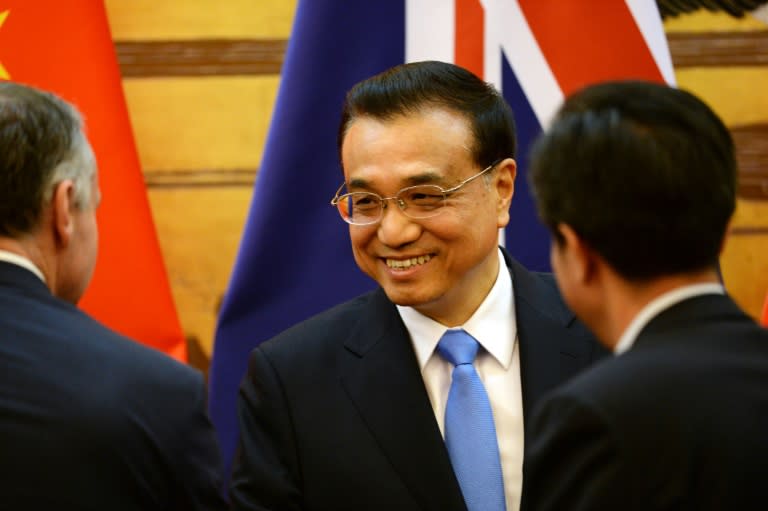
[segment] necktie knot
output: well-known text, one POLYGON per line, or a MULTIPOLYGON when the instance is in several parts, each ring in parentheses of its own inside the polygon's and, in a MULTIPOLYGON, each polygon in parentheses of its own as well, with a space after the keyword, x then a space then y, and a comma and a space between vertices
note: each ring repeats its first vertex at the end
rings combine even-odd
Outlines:
POLYGON ((450 362, 455 366, 466 364, 472 364, 476 357, 479 346, 478 342, 468 333, 462 329, 456 330, 447 330, 438 342, 437 349, 441 356, 450 362))

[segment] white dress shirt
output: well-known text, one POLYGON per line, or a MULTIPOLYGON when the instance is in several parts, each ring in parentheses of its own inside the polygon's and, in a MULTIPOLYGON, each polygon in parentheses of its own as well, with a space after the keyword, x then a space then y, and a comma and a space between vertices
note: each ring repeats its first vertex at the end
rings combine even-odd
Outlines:
POLYGON ((691 285, 680 287, 659 296, 647 304, 633 319, 625 330, 613 350, 615 355, 623 353, 631 348, 642 329, 655 317, 665 310, 680 302, 696 296, 708 294, 725 294, 724 288, 721 284, 713 283, 704 283, 691 285))
POLYGON ((20 266, 30 271, 40 278, 44 283, 45 281, 44 276, 40 269, 29 260, 17 254, 4 250, 0 250, 0 260, 20 266))
MULTIPOLYGON (((517 348, 517 332, 511 276, 499 249, 499 271, 495 284, 480 306, 465 324, 455 328, 463 328, 481 344, 474 366, 483 382, 492 407, 502 467, 507 511, 519 511, 522 486, 522 470, 524 443, 524 429, 520 373, 519 352, 517 348)), ((410 336, 439 428, 444 436, 444 415, 454 366, 436 352, 437 343, 448 328, 409 307, 397 306, 410 336)))

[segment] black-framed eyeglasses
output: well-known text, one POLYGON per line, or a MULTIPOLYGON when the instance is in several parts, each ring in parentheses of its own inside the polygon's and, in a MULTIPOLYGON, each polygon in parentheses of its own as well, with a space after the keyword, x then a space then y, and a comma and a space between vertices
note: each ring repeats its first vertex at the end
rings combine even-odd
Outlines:
POLYGON ((433 217, 439 214, 446 202, 447 197, 472 181, 488 172, 503 160, 499 159, 478 173, 469 177, 452 188, 446 189, 436 185, 417 185, 404 188, 391 197, 384 197, 372 192, 352 192, 340 195, 345 183, 340 186, 330 204, 336 207, 343 220, 352 225, 370 225, 378 222, 381 218, 389 200, 394 200, 402 212, 407 216, 414 219, 424 219, 433 217))

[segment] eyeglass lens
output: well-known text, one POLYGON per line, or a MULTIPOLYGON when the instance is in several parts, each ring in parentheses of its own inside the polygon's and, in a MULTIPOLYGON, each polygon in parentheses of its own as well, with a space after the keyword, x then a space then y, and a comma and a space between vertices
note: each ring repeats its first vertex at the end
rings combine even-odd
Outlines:
MULTIPOLYGON (((436 215, 444 203, 445 195, 440 187, 433 185, 421 185, 403 189, 394 197, 385 200, 395 200, 402 211, 411 218, 426 218, 436 215)), ((383 213, 385 199, 376 194, 365 192, 353 192, 340 197, 338 203, 338 209, 344 219, 351 223, 358 224, 366 224, 378 221, 383 213)))

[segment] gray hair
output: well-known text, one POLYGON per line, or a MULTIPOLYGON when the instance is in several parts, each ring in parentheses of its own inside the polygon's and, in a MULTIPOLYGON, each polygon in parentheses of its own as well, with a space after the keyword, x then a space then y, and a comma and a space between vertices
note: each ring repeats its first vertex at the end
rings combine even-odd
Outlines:
POLYGON ((74 185, 74 202, 76 207, 83 209, 93 206, 91 192, 96 169, 95 158, 84 132, 82 116, 75 107, 53 94, 29 86, 11 82, 0 82, 0 235, 13 236, 30 232, 39 223, 42 212, 52 196, 56 186, 64 180, 71 179, 74 185))
POLYGON ((92 201, 92 182, 96 169, 95 157, 88 141, 83 133, 81 115, 73 107, 73 112, 79 120, 80 124, 77 130, 73 135, 73 142, 71 150, 71 157, 60 162, 52 171, 44 188, 43 201, 49 202, 57 184, 68 179, 74 182, 74 204, 80 209, 87 209, 93 206, 92 201))

